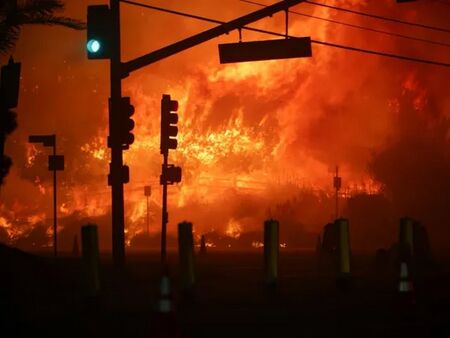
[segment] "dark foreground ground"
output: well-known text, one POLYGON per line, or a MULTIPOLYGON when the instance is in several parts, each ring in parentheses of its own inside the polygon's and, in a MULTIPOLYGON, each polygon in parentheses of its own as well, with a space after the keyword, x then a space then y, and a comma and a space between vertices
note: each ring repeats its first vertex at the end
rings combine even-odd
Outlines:
MULTIPOLYGON (((184 298, 179 291, 177 260, 176 253, 171 254, 172 279, 181 337, 450 337, 450 261, 446 258, 436 259, 434 265, 416 270, 415 282, 417 303, 414 307, 404 306, 396 292, 398 274, 394 264, 377 262, 374 257, 361 255, 353 257, 353 277, 351 290, 341 291, 336 287, 335 272, 325 263, 320 264, 313 252, 298 252, 282 251, 280 259, 280 281, 277 290, 267 290, 262 283, 262 252, 212 252, 203 257, 196 257, 198 280, 195 299, 191 300, 184 298)), ((24 254, 0 247, 1 276, 0 281, 0 337, 153 337, 155 322, 154 309, 158 295, 160 270, 157 253, 129 254, 126 270, 118 273, 113 270, 108 256, 102 260, 102 293, 94 300, 87 298, 83 288, 83 277, 80 259, 67 257, 56 260, 24 254)))

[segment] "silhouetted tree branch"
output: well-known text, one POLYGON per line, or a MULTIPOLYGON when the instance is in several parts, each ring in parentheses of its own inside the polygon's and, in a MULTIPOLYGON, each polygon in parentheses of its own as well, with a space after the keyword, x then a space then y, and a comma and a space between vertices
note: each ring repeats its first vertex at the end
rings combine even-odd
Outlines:
MULTIPOLYGON (((21 27, 24 25, 36 24, 53 25, 58 25, 78 30, 82 30, 86 28, 86 24, 78 20, 63 16, 57 16, 56 13, 64 10, 64 3, 59 0, 1 0, 0 5, 0 54, 6 54, 13 48, 19 38, 21 27)), ((12 163, 11 158, 3 154, 3 150, 6 137, 9 134, 16 128, 16 122, 15 113, 6 109, 2 109, 0 113, 0 145, 1 149, 0 156, 0 187, 4 179, 8 173, 12 163)), ((0 108, 2 104, 0 101, 0 108)))
POLYGON ((20 30, 23 25, 35 24, 56 25, 67 27, 72 29, 81 30, 85 29, 86 25, 84 22, 64 16, 57 16, 54 14, 61 11, 65 8, 63 2, 59 0, 5 0, 0 7, 0 53, 4 54, 8 53, 15 44, 19 38, 20 30))

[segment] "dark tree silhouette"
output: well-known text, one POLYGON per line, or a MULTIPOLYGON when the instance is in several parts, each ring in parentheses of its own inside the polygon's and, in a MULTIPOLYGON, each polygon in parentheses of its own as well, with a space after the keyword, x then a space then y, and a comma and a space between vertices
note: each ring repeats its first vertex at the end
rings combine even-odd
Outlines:
MULTIPOLYGON (((54 15, 64 9, 64 3, 59 0, 2 0, 0 3, 0 54, 7 54, 13 47, 19 38, 20 30, 23 25, 33 24, 58 25, 78 30, 85 29, 85 23, 68 17, 54 15)), ((5 103, 0 102, 0 120, 1 124, 0 131, 0 186, 8 173, 12 162, 10 158, 3 154, 3 148, 6 136, 12 132, 17 126, 15 113, 5 108, 5 103)))
POLYGON ((2 0, 0 6, 0 53, 4 54, 8 53, 15 44, 19 36, 21 27, 24 25, 32 24, 59 25, 74 29, 81 30, 85 28, 85 23, 68 17, 54 15, 64 9, 64 3, 59 0, 2 0))

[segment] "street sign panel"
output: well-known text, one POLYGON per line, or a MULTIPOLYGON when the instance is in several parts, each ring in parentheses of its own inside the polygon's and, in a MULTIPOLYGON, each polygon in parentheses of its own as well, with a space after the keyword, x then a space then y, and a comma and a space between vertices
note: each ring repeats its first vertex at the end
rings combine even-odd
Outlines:
POLYGON ((255 61, 304 57, 312 57, 311 40, 309 37, 303 37, 301 38, 295 38, 259 41, 243 42, 223 44, 219 44, 219 56, 221 64, 238 62, 255 61))
POLYGON ((63 171, 64 169, 64 156, 62 155, 52 155, 48 157, 48 169, 51 171, 63 171))
POLYGON ((55 135, 30 135, 29 138, 29 142, 32 143, 41 143, 45 146, 50 147, 55 147, 56 137, 55 135))
POLYGON ((151 196, 151 186, 144 186, 144 195, 147 196, 151 196))

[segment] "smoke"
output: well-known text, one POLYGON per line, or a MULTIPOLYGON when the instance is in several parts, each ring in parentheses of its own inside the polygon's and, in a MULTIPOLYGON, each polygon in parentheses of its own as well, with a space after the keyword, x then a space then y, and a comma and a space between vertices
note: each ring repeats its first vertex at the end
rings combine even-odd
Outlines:
POLYGON ((426 99, 420 95, 421 88, 407 87, 397 104, 397 119, 398 127, 395 135, 386 147, 376 153, 371 162, 371 170, 375 178, 384 184, 386 193, 390 198, 397 215, 410 215, 428 226, 433 241, 440 246, 447 244, 442 238, 448 235, 448 226, 450 219, 448 212, 449 208, 450 180, 450 158, 448 133, 450 124, 447 116, 437 108, 434 100, 426 99))
MULTIPOLYGON (((238 223, 242 231, 260 231, 263 219, 272 216, 282 217, 286 229, 295 229, 294 233, 318 232, 334 215, 331 199, 332 179, 335 166, 339 165, 345 193, 382 184, 397 217, 409 212, 412 216, 438 223, 445 218, 430 218, 439 195, 447 192, 445 171, 448 126, 445 119, 449 112, 450 102, 447 91, 450 74, 447 69, 366 55, 314 45, 312 58, 227 65, 218 65, 217 43, 238 41, 236 31, 133 73, 124 82, 124 95, 129 95, 136 108, 136 141, 124 155, 131 172, 131 180, 126 189, 127 240, 145 229, 146 209, 142 186, 152 184, 153 193, 150 199, 151 233, 157 234, 160 222, 159 174, 162 166, 159 151, 159 109, 161 94, 167 93, 180 102, 179 148, 170 155, 170 161, 183 167, 183 182, 169 189, 170 231, 174 231, 176 222, 186 219, 192 221, 197 232, 226 231, 230 223, 238 223), (417 159, 435 164, 431 168, 403 158, 410 153, 412 141, 417 159), (276 205, 290 209, 287 218, 276 205)), ((66 171, 59 173, 60 231, 67 231, 69 247, 77 226, 91 218, 101 221, 103 243, 109 243, 110 192, 106 184, 109 157, 106 145, 107 129, 108 61, 87 60, 84 51, 85 33, 46 27, 27 27, 23 32, 13 56, 24 64, 18 113, 18 128, 8 141, 6 152, 13 157, 14 165, 2 191, 1 217, 10 236, 18 239, 40 221, 50 226, 51 204, 51 176, 46 167, 48 150, 40 147, 30 148, 26 142, 29 134, 57 133, 58 152, 66 156, 66 171)), ((128 60, 211 27, 210 24, 123 5, 122 60, 128 60)), ((450 54, 447 48, 375 34, 291 14, 289 34, 360 47, 445 61, 450 54)), ((440 26, 447 25, 448 13, 436 3, 401 6, 387 0, 378 2, 333 1, 337 5, 440 26)), ((190 2, 165 1, 159 5, 226 21, 256 9, 251 5, 231 0, 212 6, 209 0, 190 2)), ((303 4, 294 9, 310 14, 436 40, 445 41, 446 35, 407 28, 303 4)), ((280 13, 253 25, 278 32, 284 32, 284 14, 280 13)), ((77 18, 85 18, 87 1, 68 3, 66 15, 77 18)), ((268 38, 264 35, 243 31, 243 41, 268 38)))

